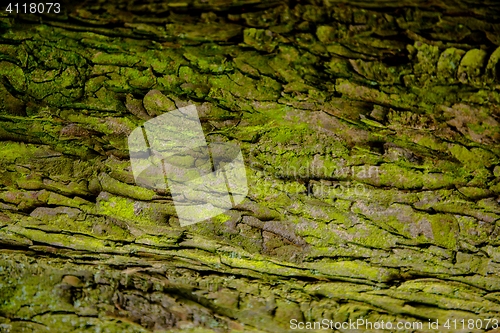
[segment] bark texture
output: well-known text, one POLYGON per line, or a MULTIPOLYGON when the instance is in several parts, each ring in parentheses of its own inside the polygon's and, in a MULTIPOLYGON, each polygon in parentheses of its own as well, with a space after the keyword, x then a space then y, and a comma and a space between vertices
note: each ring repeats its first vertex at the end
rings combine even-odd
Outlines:
POLYGON ((142 1, 95 0, 64 5, 61 14, 33 15, 0 13, 0 332, 289 332, 290 320, 307 321, 423 321, 423 329, 406 329, 399 332, 497 332, 492 325, 445 329, 445 320, 500 319, 500 47, 500 16, 497 1, 350 1, 276 1, 242 0, 142 1), (209 221, 180 228, 170 194, 139 187, 132 177, 126 138, 131 131, 153 117, 189 104, 196 104, 208 140, 239 142, 244 154, 250 190, 246 200, 235 208, 209 221), (442 323, 437 331, 427 327, 428 319, 442 323))

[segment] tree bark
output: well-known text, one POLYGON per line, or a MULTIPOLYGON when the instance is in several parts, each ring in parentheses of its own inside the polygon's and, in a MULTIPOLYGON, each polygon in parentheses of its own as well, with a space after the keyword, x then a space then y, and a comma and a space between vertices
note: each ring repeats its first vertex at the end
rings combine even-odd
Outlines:
POLYGON ((0 253, 0 332, 298 332, 291 323, 331 321, 330 325, 364 320, 365 325, 331 330, 342 332, 374 332, 369 323, 386 323, 385 332, 496 332, 500 324, 500 158, 500 38, 499 7, 496 2, 472 1, 330 1, 146 1, 97 0, 63 5, 61 13, 37 15, 0 12, 0 253), (169 193, 137 186, 132 175, 127 144, 129 132, 149 119, 190 104, 196 104, 207 140, 239 142, 244 155, 250 191, 243 203, 211 220, 181 228, 169 193), (395 329, 396 324, 406 322, 418 326, 395 329))

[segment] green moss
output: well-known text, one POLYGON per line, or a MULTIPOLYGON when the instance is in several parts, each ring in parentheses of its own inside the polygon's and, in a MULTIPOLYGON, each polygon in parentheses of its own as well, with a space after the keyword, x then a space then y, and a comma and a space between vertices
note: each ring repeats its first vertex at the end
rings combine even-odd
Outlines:
MULTIPOLYGON (((119 52, 121 53, 114 53, 110 54, 103 52, 97 52, 92 58, 92 63, 100 65, 110 65, 124 67, 129 67, 131 68, 141 60, 138 56, 130 54, 119 52)), ((114 40, 111 42, 106 42, 98 45, 114 45, 114 40)))
POLYGON ((278 127, 267 131, 267 133, 261 137, 260 142, 259 152, 255 152, 256 159, 266 165, 266 172, 269 177, 292 179, 327 178, 331 178, 336 172, 338 173, 343 157, 347 156, 348 152, 347 148, 332 137, 315 132, 310 128, 306 126, 291 126, 291 128, 278 127), (325 145, 319 145, 320 141, 325 145))
POLYGON ((126 198, 115 196, 110 196, 106 198, 99 200, 96 213, 117 218, 132 222, 136 222, 140 224, 149 225, 154 225, 153 221, 150 220, 146 214, 146 212, 136 212, 136 208, 134 205, 134 201, 126 198))
POLYGON ((327 43, 333 41, 335 38, 336 32, 334 28, 330 26, 322 25, 317 27, 316 34, 317 38, 323 43, 327 43))
POLYGON ((369 225, 356 231, 354 227, 348 230, 349 233, 352 238, 353 243, 372 249, 389 249, 393 247, 397 244, 401 242, 400 238, 392 233, 385 230, 371 225, 369 225))
POLYGON ((212 218, 212 221, 216 223, 221 224, 228 221, 232 219, 232 217, 226 214, 220 214, 212 218))
POLYGON ((488 55, 487 51, 480 49, 471 49, 464 55, 460 63, 457 73, 458 79, 463 83, 471 83, 475 84, 480 83, 479 77, 482 73, 482 69, 485 67, 488 55))
POLYGON ((186 93, 194 97, 201 98, 205 98, 209 94, 210 90, 210 86, 208 83, 207 77, 195 71, 190 67, 186 66, 182 66, 179 70, 180 88, 186 93))
POLYGON ((459 226, 457 220, 452 216, 447 215, 443 214, 438 214, 436 215, 431 215, 426 217, 429 221, 432 227, 432 232, 435 244, 452 250, 456 249, 457 245, 457 241, 459 237, 459 226))
POLYGON ((8 278, 2 284, 3 289, 7 288, 6 293, 9 297, 4 298, 4 302, 0 307, 1 311, 5 313, 14 314, 18 317, 28 319, 37 313, 48 311, 72 311, 71 305, 66 302, 62 302, 58 299, 53 297, 51 293, 52 288, 55 283, 54 279, 41 279, 39 274, 31 277, 23 277, 22 283, 15 282, 8 278))
POLYGON ((221 74, 226 72, 230 72, 234 69, 232 63, 226 61, 226 59, 223 55, 219 54, 220 47, 216 45, 208 45, 202 49, 198 48, 194 49, 192 48, 183 54, 184 57, 190 61, 190 63, 194 65, 203 73, 221 74))
POLYGON ((40 148, 32 144, 19 143, 19 142, 4 141, 2 144, 2 149, 0 149, 0 163, 5 165, 10 162, 11 163, 23 163, 32 156, 33 156, 36 151, 40 149, 40 148))
POLYGON ((392 279, 397 275, 397 271, 393 269, 374 267, 364 262, 355 260, 351 261, 338 261, 324 260, 315 262, 314 265, 306 264, 305 266, 315 267, 313 268, 323 275, 334 277, 343 277, 351 279, 364 279, 370 281, 383 282, 392 279))
POLYGON ((473 148, 470 150, 465 147, 461 145, 455 144, 450 144, 449 150, 457 160, 461 162, 467 170, 472 171, 482 168, 491 166, 498 158, 489 152, 479 148, 473 148))
MULTIPOLYGON (((72 235, 49 233, 41 230, 35 229, 22 228, 15 226, 9 226, 9 230, 19 234, 27 238, 39 243, 57 247, 62 247, 70 249, 98 252, 109 251, 108 242, 104 240, 97 239, 93 237, 78 235, 72 235)), ((127 253, 128 251, 117 250, 118 252, 127 253)))
POLYGON ((251 28, 243 30, 243 39, 246 44, 255 48, 260 51, 272 52, 276 47, 278 45, 277 41, 273 37, 273 33, 268 30, 251 28))
POLYGON ((22 68, 10 62, 4 61, 0 61, 0 75, 4 77, 8 80, 9 84, 18 92, 22 92, 26 91, 27 87, 27 80, 22 68))
POLYGON ((121 182, 111 177, 107 173, 103 173, 99 175, 99 180, 103 190, 118 195, 124 196, 138 200, 149 201, 155 196, 155 192, 149 189, 124 183, 121 182))
POLYGON ((437 74, 440 79, 447 82, 456 82, 456 73, 462 57, 466 51, 451 47, 453 48, 448 48, 442 52, 439 58, 437 65, 437 74))
POLYGON ((491 186, 490 185, 490 189, 493 193, 497 194, 500 194, 500 182, 497 182, 497 183, 491 186))
POLYGON ((279 97, 279 93, 282 85, 270 77, 262 77, 258 80, 245 76, 238 71, 237 72, 224 76, 210 77, 208 82, 211 84, 211 90, 218 89, 230 90, 229 88, 234 85, 238 85, 238 90, 233 90, 232 92, 235 96, 250 100, 258 101, 275 100, 279 97))
POLYGON ((423 135, 414 139, 415 142, 425 147, 438 151, 443 151, 447 149, 446 144, 437 138, 433 136, 427 135, 423 135))
POLYGON ((498 69, 496 69, 496 66, 500 59, 500 47, 499 47, 490 55, 488 63, 485 71, 489 79, 490 80, 494 80, 497 76, 498 78, 498 69))
POLYGON ((414 74, 435 74, 436 70, 440 52, 438 46, 434 45, 430 45, 419 41, 416 41, 413 46, 408 46, 410 53, 414 53, 416 50, 416 56, 417 64, 414 65, 414 74))
POLYGON ((487 242, 489 237, 493 231, 493 226, 486 226, 473 217, 467 216, 455 216, 455 217, 459 224, 460 236, 461 238, 465 239, 472 244, 480 244, 483 242, 487 242))
POLYGON ((419 189, 423 187, 424 183, 422 177, 422 173, 419 171, 406 169, 401 167, 394 164, 383 164, 378 170, 379 184, 375 184, 373 185, 391 186, 402 189, 419 189))
POLYGON ((491 196, 491 192, 487 189, 475 187, 462 187, 457 190, 460 192, 470 199, 476 200, 484 198, 491 196))
POLYGON ((176 109, 176 106, 174 102, 166 96, 162 94, 159 90, 150 90, 145 96, 143 100, 143 104, 148 113, 153 116, 157 116, 163 113, 176 109))

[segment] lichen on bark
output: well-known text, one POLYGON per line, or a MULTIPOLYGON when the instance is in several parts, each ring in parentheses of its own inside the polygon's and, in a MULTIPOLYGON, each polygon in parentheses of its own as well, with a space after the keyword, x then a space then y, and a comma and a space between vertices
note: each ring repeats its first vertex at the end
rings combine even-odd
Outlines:
POLYGON ((403 1, 365 2, 310 1, 288 2, 233 1, 127 2, 97 0, 65 7, 63 15, 0 15, 0 272, 0 329, 9 332, 179 332, 289 332, 291 319, 302 321, 407 321, 486 320, 500 314, 499 241, 500 199, 499 50, 497 5, 445 0, 433 7, 426 2, 403 1), (145 189, 134 183, 126 140, 131 131, 153 117, 190 104, 196 105, 208 142, 239 142, 246 162, 249 192, 242 204, 211 220, 181 228, 169 191, 145 189))

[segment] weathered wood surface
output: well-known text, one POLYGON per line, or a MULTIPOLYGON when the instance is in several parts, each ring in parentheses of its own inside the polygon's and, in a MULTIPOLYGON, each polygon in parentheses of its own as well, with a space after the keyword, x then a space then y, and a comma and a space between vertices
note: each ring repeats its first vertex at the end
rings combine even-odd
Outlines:
MULTIPOLYGON (((68 5, 64 14, 39 16, 0 14, 0 62, 0 332, 228 332, 290 332, 289 320, 310 321, 329 319, 338 322, 361 319, 385 322, 500 318, 500 206, 500 94, 500 17, 497 2, 467 1, 354 1, 350 5, 336 1, 285 2, 233 1, 122 2, 110 0, 68 5), (134 185, 126 142, 129 132, 150 118, 189 104, 197 105, 208 140, 240 142, 248 169, 250 190, 246 202, 211 221, 180 228, 170 196, 134 185)), ((485 332, 466 328, 462 332, 485 332)))

